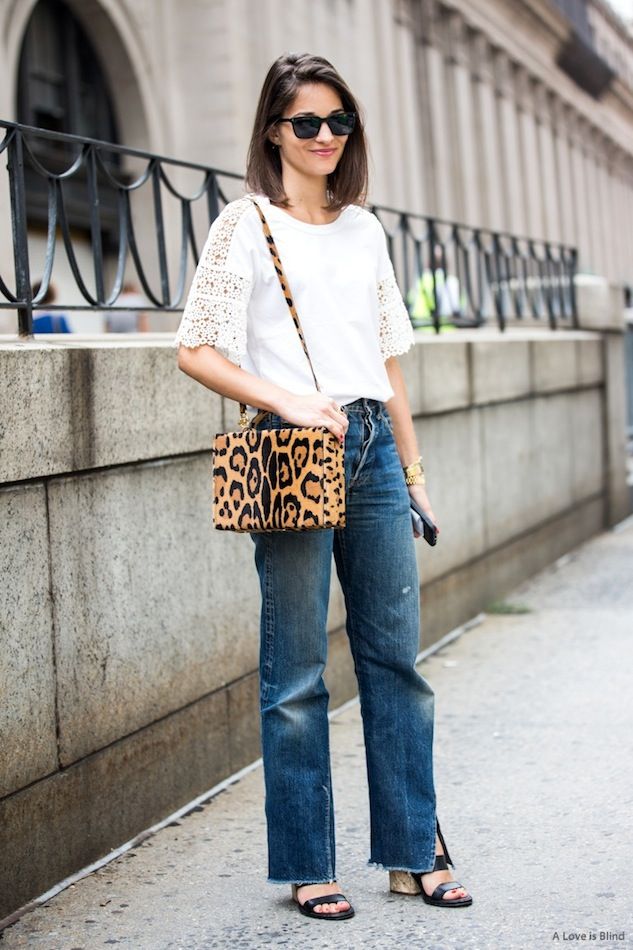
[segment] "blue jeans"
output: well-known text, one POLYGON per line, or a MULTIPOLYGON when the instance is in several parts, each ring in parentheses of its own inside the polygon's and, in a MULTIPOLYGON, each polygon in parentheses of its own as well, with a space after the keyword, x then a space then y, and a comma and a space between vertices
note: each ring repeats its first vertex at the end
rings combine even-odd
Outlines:
MULTIPOLYGON (((387 411, 382 403, 364 398, 345 407, 350 422, 345 444, 347 526, 343 529, 253 534, 262 596, 260 671, 262 733, 270 880, 279 883, 332 881, 336 877, 334 819, 329 750, 328 693, 322 678, 328 652, 326 627, 332 553, 345 599, 347 617, 346 626, 357 675, 366 751, 371 827, 370 865, 421 872, 433 869, 436 825, 432 756, 434 693, 414 667, 419 641, 419 586, 408 494, 387 411)), ((270 413, 259 423, 263 427, 288 425, 270 413)))

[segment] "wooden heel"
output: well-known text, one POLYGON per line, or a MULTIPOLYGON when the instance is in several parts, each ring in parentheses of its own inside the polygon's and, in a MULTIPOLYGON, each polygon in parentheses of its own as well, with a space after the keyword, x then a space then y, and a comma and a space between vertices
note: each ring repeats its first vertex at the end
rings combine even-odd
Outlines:
POLYGON ((410 872, 398 870, 389 872, 390 891, 396 893, 412 895, 417 895, 421 893, 421 888, 416 880, 410 872))

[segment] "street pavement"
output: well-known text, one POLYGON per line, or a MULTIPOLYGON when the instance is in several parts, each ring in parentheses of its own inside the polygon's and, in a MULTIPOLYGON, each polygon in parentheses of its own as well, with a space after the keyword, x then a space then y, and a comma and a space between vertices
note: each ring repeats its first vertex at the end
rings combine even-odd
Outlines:
POLYGON ((596 948, 633 947, 632 839, 633 783, 631 672, 633 668, 633 525, 629 523, 590 541, 516 590, 477 624, 424 660, 419 668, 436 692, 436 778, 439 819, 456 867, 455 875, 474 895, 472 908, 443 909, 426 906, 420 898, 389 894, 386 872, 368 867, 368 807, 359 707, 354 704, 334 718, 331 725, 337 825, 339 883, 356 907, 356 918, 338 923, 307 920, 292 905, 288 887, 267 884, 262 772, 258 767, 203 805, 27 915, 3 933, 0 949, 85 950, 116 945, 134 950, 257 950, 261 948, 381 948, 540 950, 590 945, 596 948))

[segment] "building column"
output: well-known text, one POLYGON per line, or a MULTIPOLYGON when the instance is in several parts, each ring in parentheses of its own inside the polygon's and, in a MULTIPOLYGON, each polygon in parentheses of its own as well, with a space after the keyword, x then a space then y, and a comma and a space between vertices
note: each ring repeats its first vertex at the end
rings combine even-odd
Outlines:
POLYGON ((618 201, 621 208, 621 221, 625 223, 621 231, 623 270, 623 278, 626 283, 633 288, 633 159, 630 154, 623 152, 621 166, 621 183, 618 201))
POLYGON ((553 95, 542 83, 537 83, 534 88, 535 96, 537 132, 537 141, 539 160, 538 172, 541 184, 542 203, 544 228, 543 235, 548 241, 560 242, 562 239, 560 183, 557 179, 553 127, 553 95))
POLYGON ((569 121, 570 109, 564 101, 554 94, 551 103, 552 111, 552 127, 554 139, 554 154, 556 182, 556 187, 559 195, 560 211, 560 240, 567 245, 577 245, 577 233, 573 188, 573 174, 568 125, 569 121))
POLYGON ((482 225, 494 230, 504 230, 506 223, 504 212, 504 200, 501 139, 498 123, 498 115, 494 82, 494 54, 486 36, 478 32, 473 38, 471 47, 472 55, 473 76, 475 84, 475 130, 479 175, 478 186, 481 197, 480 209, 482 225))
POLYGON ((445 77, 444 46, 444 23, 439 4, 434 0, 421 0, 419 11, 420 17, 419 48, 419 97, 422 102, 422 128, 429 145, 427 172, 425 177, 426 193, 429 197, 428 212, 433 216, 451 219, 454 211, 452 198, 450 157, 452 146, 448 116, 448 107, 445 77))
POLYGON ((617 283, 620 279, 620 255, 621 243, 618 236, 626 226, 625 222, 621 220, 620 211, 614 198, 615 184, 614 175, 615 169, 617 148, 613 142, 605 136, 599 140, 599 151, 601 155, 601 160, 599 166, 599 202, 601 214, 600 223, 604 253, 605 274, 612 283, 617 283))
POLYGON ((573 204, 575 215, 575 244, 578 249, 579 259, 579 269, 591 272, 596 270, 592 254, 592 249, 590 235, 590 218, 587 197, 588 184, 583 150, 584 146, 585 124, 583 120, 577 112, 570 111, 568 118, 570 137, 572 176, 573 204))
POLYGON ((396 0, 396 8, 394 14, 394 55, 398 95, 397 100, 399 108, 398 113, 400 133, 399 150, 403 185, 404 203, 401 207, 420 213, 428 212, 428 203, 424 177, 424 168, 429 160, 429 148, 423 132, 423 124, 418 103, 418 91, 416 85, 416 31, 412 16, 411 4, 402 0, 396 0))
POLYGON ((599 181, 598 156, 594 138, 596 131, 595 127, 587 122, 582 122, 586 129, 585 140, 584 159, 587 189, 586 194, 589 222, 589 241, 594 270, 599 275, 606 276, 605 260, 601 222, 601 210, 599 196, 599 181))
POLYGON ((470 70, 471 64, 469 52, 471 33, 460 12, 448 14, 446 23, 448 46, 446 64, 449 107, 451 111, 451 139, 447 146, 451 149, 452 164, 453 206, 456 210, 455 219, 475 226, 482 221, 482 213, 479 185, 480 181, 478 148, 474 119, 474 89, 470 70))
POLYGON ((504 208, 504 228, 514 234, 525 234, 527 230, 519 145, 518 114, 514 97, 513 74, 514 67, 512 62, 503 50, 497 50, 494 55, 494 70, 498 120, 502 174, 501 179, 504 208))
MULTIPOLYGON (((374 42, 372 60, 380 81, 380 92, 378 103, 380 109, 378 135, 381 140, 381 153, 376 162, 381 184, 380 192, 381 200, 397 207, 405 207, 405 190, 402 173, 403 164, 402 151, 406 147, 402 140, 402 128, 400 118, 400 102, 401 90, 398 84, 397 68, 395 52, 393 2, 386 3, 382 0, 373 0, 374 42), (382 161, 382 167, 378 167, 378 161, 382 161)), ((372 136, 372 141, 376 141, 376 136, 372 136)))
POLYGON ((525 219, 528 237, 543 238, 545 231, 543 216, 542 194, 540 176, 540 166, 535 115, 535 81, 522 66, 518 65, 515 70, 515 86, 519 115, 520 165, 524 186, 523 194, 525 219))

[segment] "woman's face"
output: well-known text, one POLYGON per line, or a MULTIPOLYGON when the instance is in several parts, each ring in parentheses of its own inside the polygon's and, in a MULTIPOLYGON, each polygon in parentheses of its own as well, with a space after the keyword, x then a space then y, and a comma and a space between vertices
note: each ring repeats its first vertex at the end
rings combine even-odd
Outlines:
MULTIPOLYGON (((274 126, 270 136, 271 140, 279 146, 282 163, 282 174, 287 167, 300 174, 311 177, 316 176, 327 176, 334 171, 342 155, 348 136, 342 135, 334 135, 324 121, 317 136, 310 139, 301 139, 296 136, 291 123, 281 122, 274 126)), ((331 113, 341 112, 344 108, 339 94, 330 86, 322 83, 302 85, 297 94, 284 112, 284 119, 301 115, 314 115, 327 118, 331 113)))

